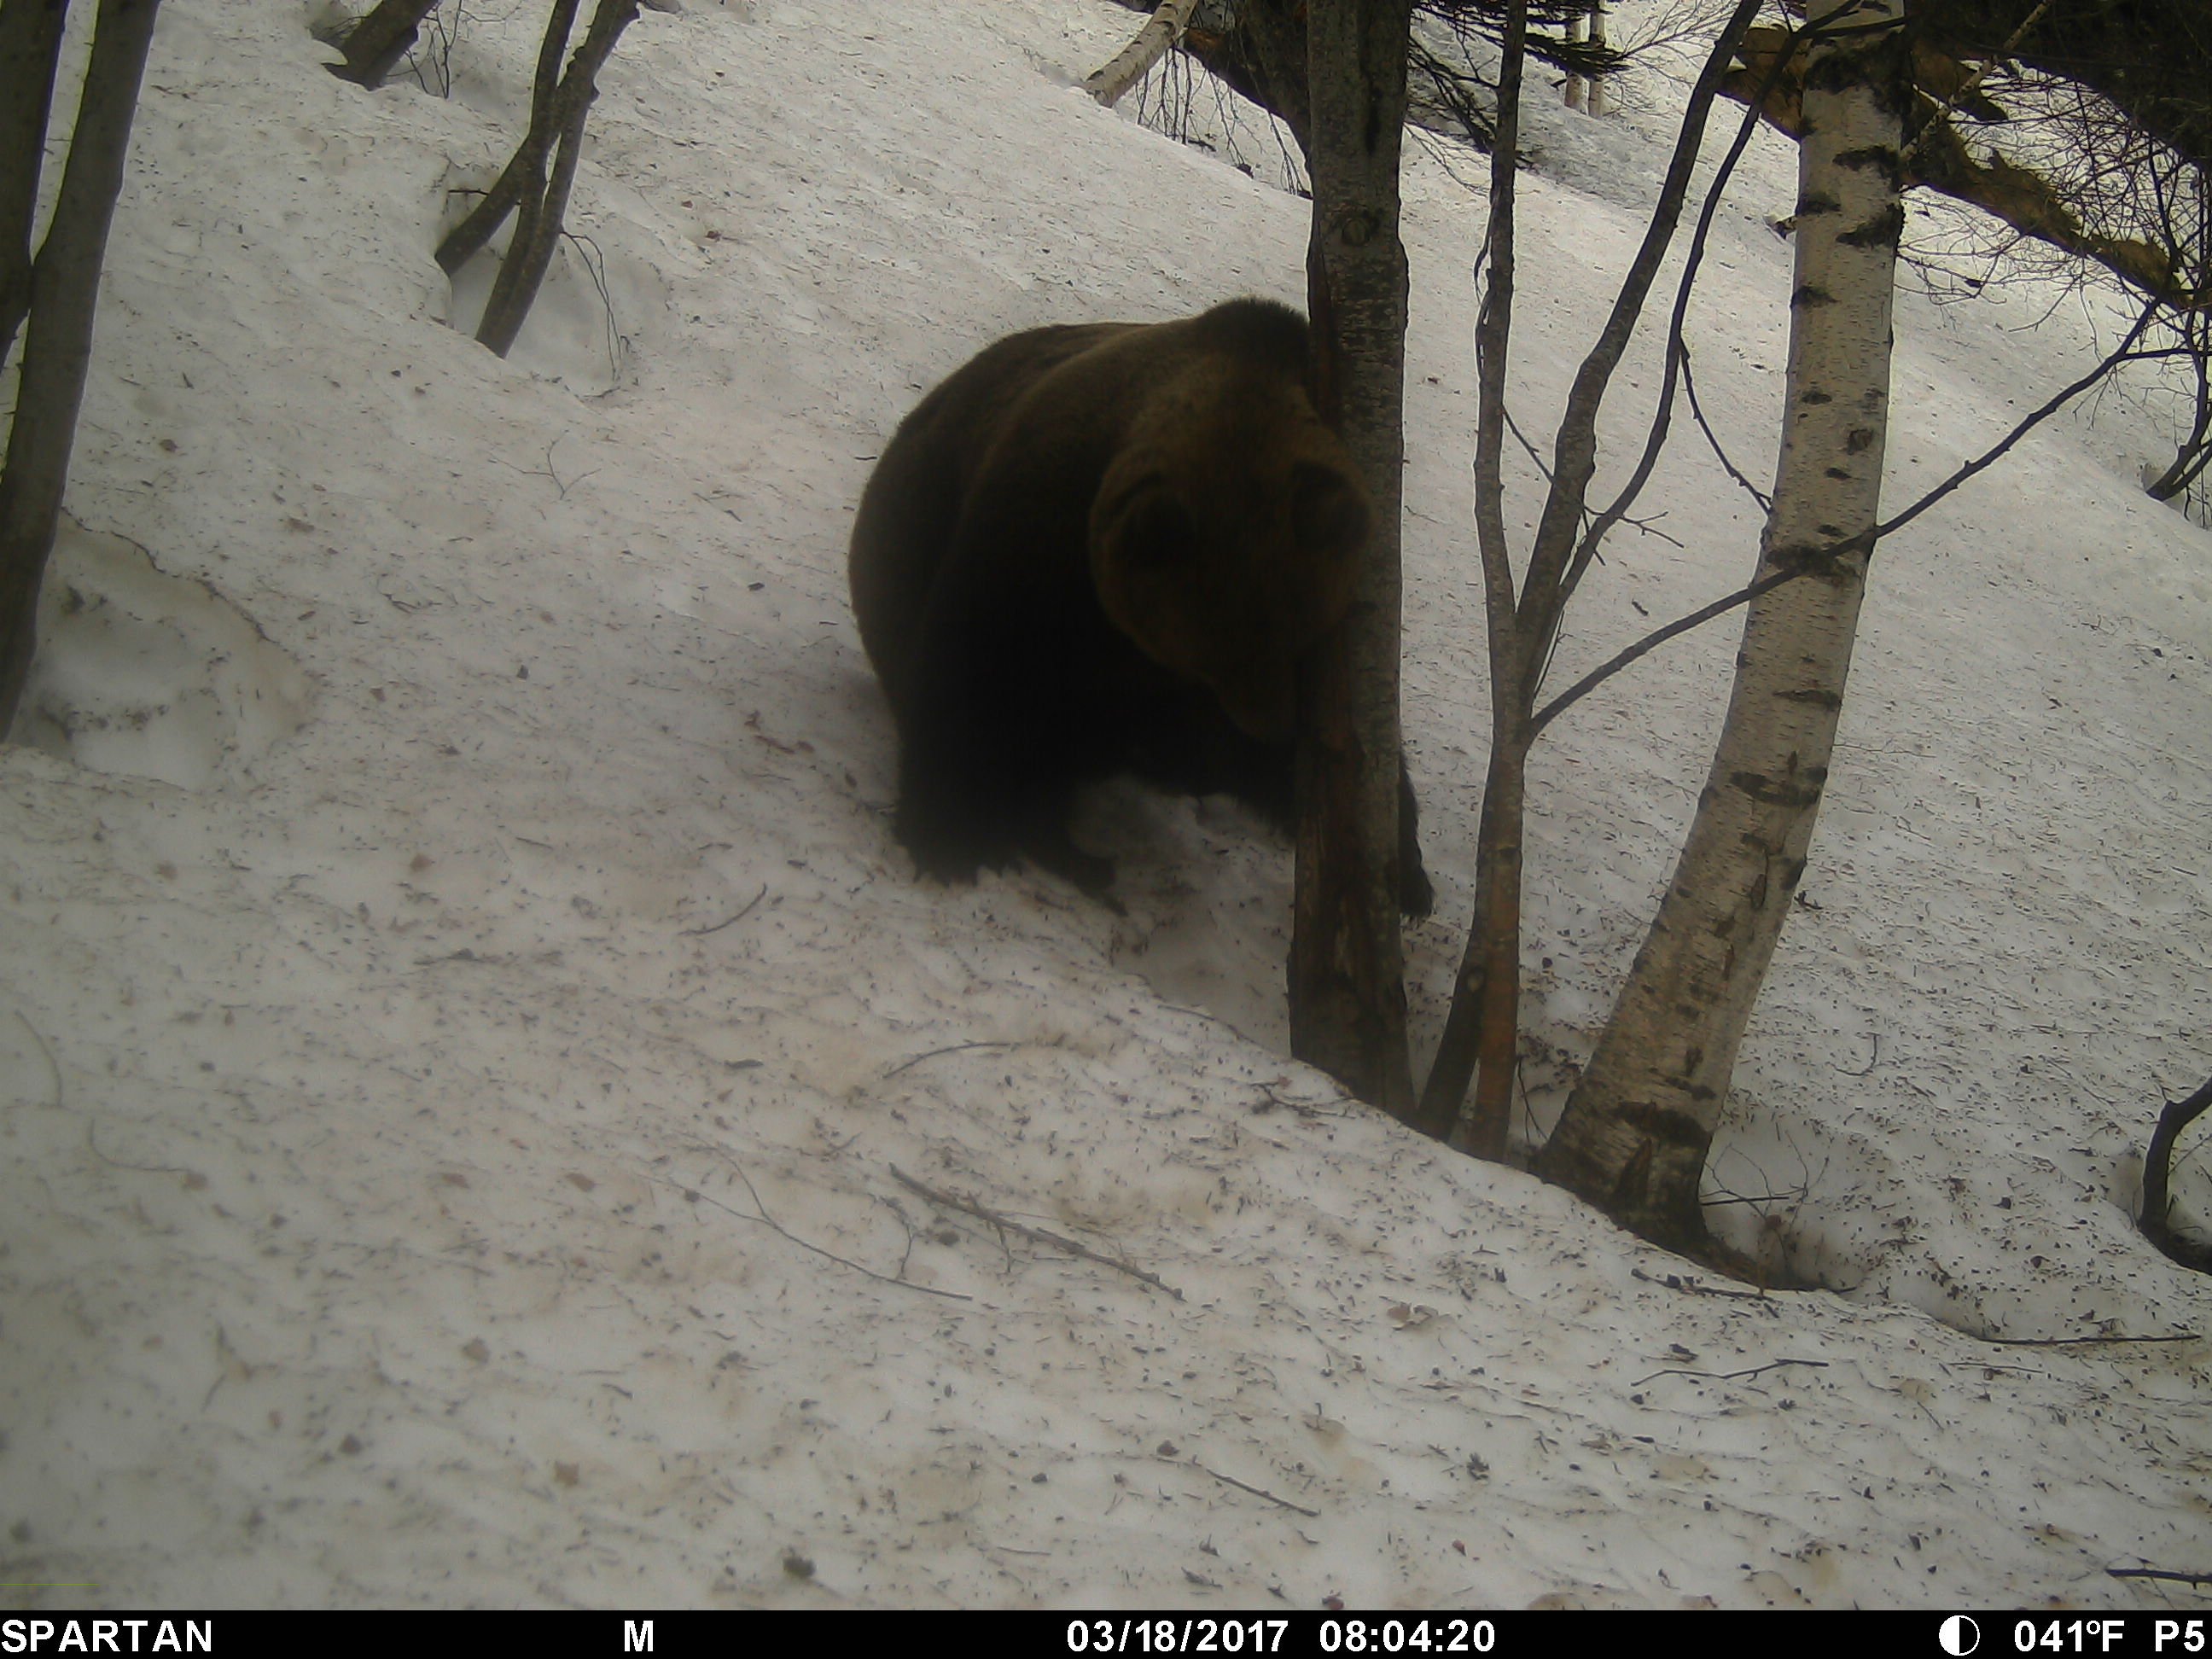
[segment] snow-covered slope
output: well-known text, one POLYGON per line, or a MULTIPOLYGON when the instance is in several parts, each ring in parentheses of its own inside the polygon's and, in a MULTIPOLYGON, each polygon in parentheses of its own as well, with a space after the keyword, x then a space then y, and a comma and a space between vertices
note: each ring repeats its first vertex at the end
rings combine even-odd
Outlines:
MULTIPOLYGON (((2206 1072, 2212 548, 2130 485, 2128 428, 2060 426, 1883 549, 1814 868, 1751 1035, 1715 1170, 1729 1223, 1775 1275, 1847 1290, 1754 1294, 1638 1245, 1553 1190, 1412 1138, 1281 1056, 1288 853, 1236 809, 1103 791, 1085 832, 1121 860, 1123 916, 1030 873, 951 891, 915 883, 888 831, 893 740, 845 604, 842 550, 869 461, 920 391, 994 336, 1044 321, 1174 316, 1241 291, 1301 297, 1305 204, 1091 105, 1073 86, 1133 25, 1101 0, 756 0, 639 17, 607 73, 570 222, 601 261, 605 303, 572 250, 509 362, 479 349, 428 250, 520 131, 536 9, 468 9, 452 100, 335 82, 303 8, 168 0, 112 245, 31 737, 0 756, 0 1535, 8 1604, 1318 1605, 1879 1605, 2189 1601, 2107 1568, 2211 1569, 2212 1292, 2135 1237, 2133 1163, 2158 1098, 2206 1072), (1085 1259, 929 1199, 914 1182, 1090 1247, 1085 1259)), ((1725 624, 1640 665, 1547 736, 1533 787, 1531 1103, 1547 1110, 1609 1006, 1702 780, 1734 642, 1725 624)), ((1466 492, 1477 202, 1425 155, 1409 164, 1408 727, 1441 904, 1409 942, 1425 1053, 1464 927, 1486 715, 1466 492)), ((1893 501, 1941 475, 2081 361, 2081 330, 1901 307, 1893 501)), ((1769 470, 1785 324, 1787 156, 1762 141, 1749 197, 1725 212, 1693 328, 1702 392, 1741 463, 1769 470)), ((1625 536, 1572 620, 1559 682, 1749 569, 1758 514, 1686 437, 1652 491, 1660 537, 1625 536)), ((1639 225, 1617 197, 1530 179, 1516 411, 1540 433, 1639 225)))

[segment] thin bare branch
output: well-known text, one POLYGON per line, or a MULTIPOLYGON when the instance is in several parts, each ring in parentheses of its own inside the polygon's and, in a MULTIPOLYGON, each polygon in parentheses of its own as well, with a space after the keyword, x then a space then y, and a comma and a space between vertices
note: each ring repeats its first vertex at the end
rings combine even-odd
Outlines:
POLYGON ((769 1212, 743 1167, 716 1148, 697 1142, 697 1148, 725 1158, 746 1188, 759 1213, 750 1215, 702 1191, 672 1182, 662 1182, 681 1194, 686 1202, 706 1204, 735 1218, 764 1224, 782 1237, 805 1249, 883 1283, 947 1299, 971 1302, 976 1298, 966 1293, 944 1290, 886 1275, 821 1247, 787 1229, 769 1212))
POLYGON ((1191 1468, 1217 1480, 1309 1517, 1318 1518, 1322 1511, 1297 1504, 1270 1491, 1250 1484, 1203 1465, 1194 1457, 1184 1461, 1191 1468))
POLYGON ((995 1228, 1128 1275, 1182 1302, 1184 1294, 1148 1271, 1109 1256, 1078 1242, 1043 1229, 1033 1228, 971 1200, 936 1188, 908 1176, 893 1164, 890 1170, 897 1181, 935 1204, 974 1216, 995 1228))
POLYGON ((2151 302, 2114 352, 2021 419, 2000 441, 1960 468, 1903 511, 1859 536, 1849 537, 1802 554, 1799 561, 1652 631, 1607 659, 1530 717, 1526 729, 1531 738, 1603 682, 1659 646, 1814 569, 1825 568, 1832 558, 1873 547, 1882 538, 1913 520, 2004 455, 2035 427, 2124 362, 2163 360, 2175 355, 2177 348, 2141 352, 2131 349, 2155 313, 2156 301, 2151 302))

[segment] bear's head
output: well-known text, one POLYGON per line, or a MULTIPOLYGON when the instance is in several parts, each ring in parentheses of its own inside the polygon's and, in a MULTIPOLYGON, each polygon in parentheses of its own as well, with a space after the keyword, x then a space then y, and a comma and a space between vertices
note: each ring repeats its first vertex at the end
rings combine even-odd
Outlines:
POLYGON ((1109 621, 1157 663, 1212 690, 1236 725, 1264 742, 1288 739, 1295 721, 1294 663, 1341 620, 1350 605, 1372 514, 1355 465, 1294 380, 1226 368, 1216 362, 1160 389, 1105 474, 1090 517, 1089 555, 1094 586, 1109 621))

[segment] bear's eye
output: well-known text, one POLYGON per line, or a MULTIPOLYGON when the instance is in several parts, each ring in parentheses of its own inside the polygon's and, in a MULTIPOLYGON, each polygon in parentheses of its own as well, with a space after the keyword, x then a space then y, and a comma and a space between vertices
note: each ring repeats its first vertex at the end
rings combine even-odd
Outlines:
POLYGON ((1127 510, 1116 540, 1120 555, 1129 565, 1149 567, 1170 566, 1185 562, 1197 539, 1196 526, 1187 509, 1174 495, 1164 490, 1152 490, 1139 497, 1127 510))
POLYGON ((1357 486, 1338 471, 1308 462, 1300 462, 1293 468, 1291 486, 1292 532, 1302 548, 1315 552, 1350 551, 1363 544, 1369 529, 1369 510, 1357 486))

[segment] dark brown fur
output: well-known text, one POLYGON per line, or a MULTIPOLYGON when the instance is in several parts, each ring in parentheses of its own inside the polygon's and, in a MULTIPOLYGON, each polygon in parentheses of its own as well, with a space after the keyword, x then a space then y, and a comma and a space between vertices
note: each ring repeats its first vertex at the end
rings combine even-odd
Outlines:
MULTIPOLYGON (((1248 299, 1172 324, 1053 326, 1002 339, 934 389, 901 425, 866 486, 854 532, 849 577, 862 638, 892 705, 902 743, 896 832, 925 873, 957 879, 1024 855, 1097 892, 1111 882, 1111 865, 1073 846, 1065 823, 1075 786, 1124 769, 1190 793, 1231 792, 1287 823, 1291 804, 1296 659, 1344 616, 1371 513, 1354 464, 1315 411, 1304 387, 1306 326, 1285 307, 1248 299)), ((1430 890, 1418 856, 1410 783, 1401 791, 1407 908, 1425 914, 1430 890)))

